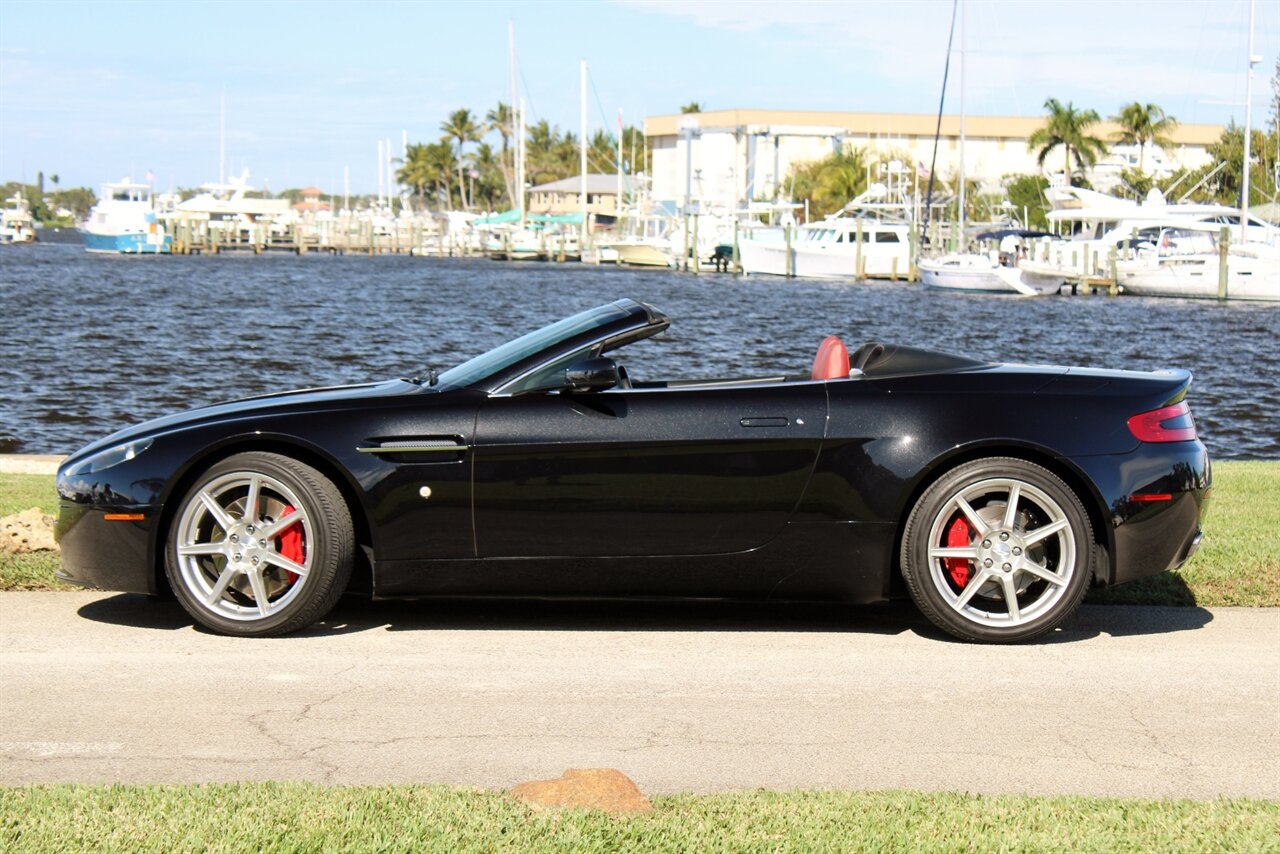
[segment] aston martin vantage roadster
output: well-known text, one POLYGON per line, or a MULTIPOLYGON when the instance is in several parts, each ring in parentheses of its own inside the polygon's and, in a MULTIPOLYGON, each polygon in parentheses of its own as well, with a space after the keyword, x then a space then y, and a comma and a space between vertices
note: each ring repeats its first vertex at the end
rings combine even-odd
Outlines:
POLYGON ((176 597, 195 621, 218 633, 256 637, 296 631, 324 618, 355 577, 376 597, 709 597, 873 603, 908 594, 928 620, 961 639, 994 642, 1024 641, 1067 621, 1091 586, 1119 584, 1179 566, 1197 550, 1210 489, 1210 462, 1186 401, 1191 375, 1185 370, 1142 372, 999 364, 907 346, 870 342, 851 349, 835 334, 823 339, 805 373, 697 379, 651 376, 638 343, 668 329, 669 318, 645 303, 624 299, 562 319, 442 372, 364 385, 294 391, 199 408, 122 430, 71 455, 58 472, 63 579, 88 586, 176 597))

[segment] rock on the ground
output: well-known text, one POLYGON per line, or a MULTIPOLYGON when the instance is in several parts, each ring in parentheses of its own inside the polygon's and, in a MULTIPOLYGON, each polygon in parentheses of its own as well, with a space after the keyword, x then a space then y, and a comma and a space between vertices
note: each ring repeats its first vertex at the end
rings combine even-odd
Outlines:
POLYGON ((652 811, 652 805, 630 778, 616 769, 567 769, 559 779, 536 781, 519 784, 510 790, 513 795, 531 805, 542 807, 566 807, 602 810, 611 813, 643 813, 652 811))
POLYGON ((19 553, 43 550, 59 550, 54 538, 54 516, 43 513, 39 508, 32 508, 0 518, 0 552, 19 553))

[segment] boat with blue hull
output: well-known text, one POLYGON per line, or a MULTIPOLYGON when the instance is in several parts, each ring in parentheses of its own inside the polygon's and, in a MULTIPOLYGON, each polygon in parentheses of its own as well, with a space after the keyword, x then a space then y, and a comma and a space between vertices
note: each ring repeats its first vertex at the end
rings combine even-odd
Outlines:
POLYGON ((166 231, 164 223, 159 219, 153 205, 150 185, 132 182, 128 177, 119 182, 105 184, 99 200, 80 229, 88 252, 119 254, 168 254, 171 250, 172 237, 166 231))

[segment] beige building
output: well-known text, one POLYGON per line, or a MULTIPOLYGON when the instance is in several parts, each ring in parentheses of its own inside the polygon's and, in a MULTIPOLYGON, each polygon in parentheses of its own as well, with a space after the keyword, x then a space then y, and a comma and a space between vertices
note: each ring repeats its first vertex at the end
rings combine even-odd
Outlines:
MULTIPOLYGON (((529 211, 533 213, 558 215, 579 213, 581 209, 581 176, 576 176, 532 187, 529 191, 529 211)), ((588 214, 594 216, 604 215, 610 217, 615 216, 617 201, 617 175, 587 174, 588 214)))
MULTIPOLYGON (((731 207, 743 200, 787 197, 785 181, 793 164, 821 159, 842 148, 869 148, 880 156, 873 172, 898 158, 909 173, 926 174, 933 152, 937 115, 763 110, 748 109, 646 117, 645 135, 652 152, 653 199, 682 206, 688 192, 694 201, 731 207)), ((995 185, 1004 174, 1037 173, 1042 170, 1025 141, 1044 122, 1042 117, 968 116, 965 120, 965 174, 986 185, 995 185)), ((1182 124, 1171 134, 1176 146, 1167 152, 1149 148, 1144 159, 1147 172, 1167 172, 1180 166, 1197 167, 1208 161, 1206 147, 1220 139, 1221 125, 1182 124)), ((959 165, 959 116, 943 116, 937 158, 938 177, 954 177, 959 165)), ((1137 147, 1116 145, 1107 159, 1096 167, 1091 179, 1099 189, 1118 180, 1120 169, 1138 164, 1137 147)), ((1094 132, 1105 140, 1111 138, 1118 128, 1105 121, 1094 132)), ((1045 165, 1047 171, 1062 171, 1062 155, 1055 151, 1045 165)), ((886 180, 883 176, 873 174, 873 180, 886 180)))

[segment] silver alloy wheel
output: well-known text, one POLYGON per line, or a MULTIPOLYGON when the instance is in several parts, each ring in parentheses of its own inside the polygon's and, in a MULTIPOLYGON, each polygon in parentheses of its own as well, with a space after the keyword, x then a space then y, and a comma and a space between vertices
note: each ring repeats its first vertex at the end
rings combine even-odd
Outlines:
POLYGON ((295 601, 306 585, 312 566, 314 533, 308 511, 295 492, 276 478, 254 471, 233 471, 214 477, 191 494, 181 512, 175 531, 174 557, 181 581, 197 604, 218 616, 239 621, 257 621, 271 616, 295 601), (298 562, 281 553, 281 537, 300 525, 303 560, 298 562))
POLYGON ((1076 541, 1069 517, 1061 506, 1043 490, 1021 479, 992 477, 970 485, 952 495, 935 515, 928 537, 928 574, 945 602, 967 621, 990 627, 1008 628, 1027 624, 1050 612, 1065 594, 1077 569, 1076 541), (967 545, 948 545, 948 533, 959 519, 967 525, 967 545), (968 573, 964 584, 958 583, 946 562, 957 559, 967 561, 968 573))

